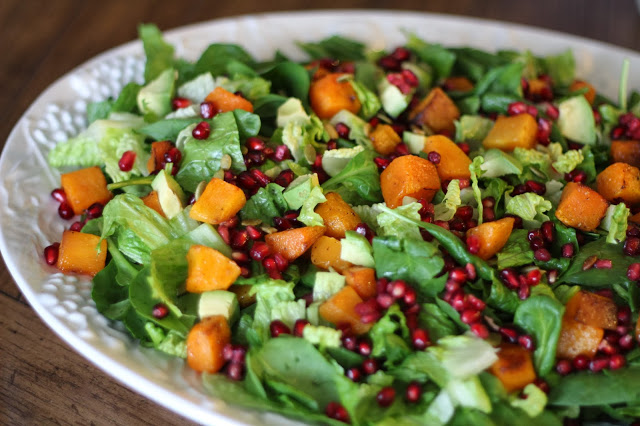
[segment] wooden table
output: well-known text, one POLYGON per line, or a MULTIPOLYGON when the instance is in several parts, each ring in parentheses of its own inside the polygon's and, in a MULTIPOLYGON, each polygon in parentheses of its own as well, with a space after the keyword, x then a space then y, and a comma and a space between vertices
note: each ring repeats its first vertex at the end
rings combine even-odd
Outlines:
MULTIPOLYGON (((195 22, 241 14, 284 10, 331 9, 336 2, 321 0, 315 2, 290 0, 213 2, 204 0, 185 0, 178 2, 143 0, 88 1, 80 0, 3 0, 0 4, 0 37, 3 57, 0 69, 0 140, 2 145, 13 126, 24 111, 44 89, 60 76, 98 53, 134 39, 138 22, 155 22, 163 30, 195 22)), ((8 273, 4 264, 0 263, 0 419, 0 424, 52 424, 183 425, 189 422, 127 389, 95 368, 60 340, 35 314, 8 273)), ((455 14, 523 23, 592 38, 640 51, 640 17, 632 0, 548 0, 526 1, 504 0, 395 0, 393 4, 396 9, 455 14)), ((378 0, 342 0, 342 8, 388 8, 389 3, 378 0)))

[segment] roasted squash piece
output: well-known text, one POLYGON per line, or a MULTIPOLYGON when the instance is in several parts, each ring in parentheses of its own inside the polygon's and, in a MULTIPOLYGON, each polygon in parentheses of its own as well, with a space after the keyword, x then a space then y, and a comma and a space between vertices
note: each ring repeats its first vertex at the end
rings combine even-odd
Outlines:
POLYGON ((160 204, 157 191, 154 190, 145 196, 141 198, 144 204, 148 207, 154 210, 162 216, 166 218, 166 216, 164 213, 160 204))
POLYGON ((165 162, 164 156, 173 146, 170 141, 156 141, 151 144, 151 154, 149 159, 147 163, 147 169, 149 173, 154 173, 152 172, 158 171, 164 168, 165 162))
POLYGON ((567 303, 564 316, 568 319, 576 321, 589 326, 611 330, 615 330, 617 326, 617 307, 612 299, 590 292, 581 290, 574 295, 567 303))
POLYGON ((214 373, 220 370, 224 366, 225 362, 223 351, 225 346, 230 343, 231 337, 231 332, 229 326, 225 317, 221 315, 214 315, 205 318, 193 327, 188 334, 186 342, 187 350, 187 362, 190 368, 198 372, 214 373))
POLYGON ((431 129, 435 133, 447 132, 449 134, 455 133, 455 126, 454 122, 460 117, 460 112, 456 105, 441 88, 435 86, 420 103, 410 110, 408 118, 417 125, 425 125, 431 129))
POLYGON ((390 125, 386 124, 378 124, 373 131, 369 135, 375 151, 382 155, 387 155, 391 154, 402 140, 400 137, 390 125))
POLYGON ((572 92, 580 90, 586 88, 587 92, 583 95, 592 106, 594 102, 596 94, 595 88, 589 83, 585 81, 580 80, 576 80, 569 86, 569 91, 572 92))
POLYGON ((351 266, 351 263, 341 259, 341 243, 338 239, 323 235, 312 245, 311 252, 311 260, 312 264, 320 268, 325 269, 333 268, 337 272, 341 273, 351 266))
POLYGON ((510 152, 517 147, 528 149, 534 148, 537 142, 536 138, 538 127, 535 119, 529 114, 524 113, 513 116, 499 116, 491 129, 483 141, 483 145, 485 149, 497 148, 503 151, 510 152))
POLYGON ((58 258, 56 266, 59 270, 65 273, 79 273, 94 276, 105 267, 107 252, 107 240, 100 241, 100 236, 67 230, 63 234, 62 240, 60 244, 58 258))
POLYGON ((251 102, 240 95, 232 93, 228 91, 220 86, 219 86, 206 96, 205 101, 211 102, 213 105, 213 110, 219 112, 225 112, 232 111, 236 109, 241 109, 249 112, 253 112, 253 106, 251 102))
POLYGON ((440 159, 439 163, 435 164, 439 177, 441 181, 449 181, 453 179, 469 179, 470 175, 469 166, 472 162, 460 147, 447 137, 442 135, 434 135, 426 138, 423 150, 424 153, 436 152, 440 155, 440 159))
POLYGON ((640 169, 625 163, 614 163, 609 166, 600 173, 596 179, 597 191, 607 200, 611 202, 617 202, 622 201, 630 205, 635 205, 640 204, 640 169))
POLYGON ((67 173, 61 174, 61 185, 66 195, 68 201, 76 215, 81 214, 94 203, 99 203, 104 205, 112 198, 112 194, 107 188, 106 178, 99 167, 95 166, 67 173))
POLYGON ((576 228, 586 232, 594 231, 600 223, 605 214, 608 207, 608 203, 604 197, 587 186, 573 182, 569 182, 563 190, 560 201, 555 214, 558 219, 566 226, 576 228))
POLYGON ((375 269, 366 267, 353 266, 347 269, 343 273, 346 281, 346 285, 353 287, 360 297, 365 300, 370 298, 376 296, 377 292, 376 283, 375 269))
POLYGON ((498 360, 489 368, 489 372, 498 378, 507 392, 511 392, 521 390, 527 385, 535 381, 536 375, 531 357, 531 353, 527 350, 519 345, 507 343, 502 343, 499 347, 500 350, 497 352, 498 360))
POLYGON ((336 325, 349 325, 352 331, 358 335, 366 333, 372 326, 372 324, 363 324, 360 317, 356 312, 355 308, 358 304, 363 302, 362 298, 358 295, 354 288, 347 285, 329 299, 320 305, 318 313, 324 320, 336 325))
POLYGON ((506 217, 495 221, 487 222, 467 230, 467 237, 474 236, 478 238, 479 242, 479 250, 477 254, 479 258, 486 260, 492 257, 503 248, 511 234, 515 220, 513 217, 506 217))
POLYGON ((474 86, 473 82, 467 78, 463 76, 452 76, 447 78, 446 78, 443 84, 444 89, 448 91, 467 92, 473 90, 474 86))
POLYGON ((193 205, 189 214, 191 218, 196 220, 214 225, 219 224, 235 216, 242 208, 246 203, 246 197, 244 193, 241 189, 234 185, 217 178, 213 178, 207 185, 202 194, 193 205))
POLYGON ((325 195, 326 201, 320 204, 315 208, 315 212, 322 217, 326 228, 325 235, 336 238, 341 239, 345 237, 345 232, 351 230, 355 230, 358 224, 362 222, 359 216, 348 203, 346 203, 338 193, 330 192, 325 195))
POLYGON ((321 226, 296 228, 265 235, 265 241, 273 253, 279 253, 285 257, 288 261, 292 261, 296 259, 306 252, 325 232, 325 227, 321 226))
POLYGON ((381 174, 380 179, 381 189, 383 197, 388 207, 395 208, 402 205, 403 199, 406 196, 431 201, 441 185, 436 167, 428 160, 412 155, 406 155, 394 159, 381 174))
POLYGON ((628 140, 615 140, 611 142, 610 154, 611 152, 612 161, 616 163, 626 163, 635 167, 640 167, 640 141, 628 140))
POLYGON ((186 282, 186 291, 193 293, 201 293, 206 291, 221 290, 227 290, 239 276, 241 272, 240 267, 232 260, 228 258, 218 251, 210 247, 199 245, 194 245, 189 248, 187 255, 188 267, 188 276, 186 282))
POLYGON ((604 329, 583 324, 577 321, 572 320, 564 316, 562 320, 561 331, 557 345, 556 354, 558 358, 572 359, 579 355, 584 355, 592 358, 596 353, 599 345, 604 335, 604 329))
POLYGON ((349 81, 342 81, 346 74, 339 73, 329 73, 311 83, 309 93, 309 99, 311 107, 318 117, 322 119, 329 119, 342 110, 347 110, 355 114, 360 110, 361 104, 354 89, 349 81))

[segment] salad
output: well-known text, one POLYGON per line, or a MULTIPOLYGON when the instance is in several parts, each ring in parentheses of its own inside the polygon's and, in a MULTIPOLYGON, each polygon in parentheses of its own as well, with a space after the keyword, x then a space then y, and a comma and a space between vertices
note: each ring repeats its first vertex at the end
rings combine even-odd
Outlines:
POLYGON ((65 273, 91 275, 96 308, 108 319, 120 323, 140 344, 186 360, 212 395, 230 403, 317 424, 400 425, 443 424, 554 424, 608 421, 629 423, 640 417, 640 329, 638 325, 640 256, 640 93, 627 91, 628 64, 623 63, 618 100, 605 99, 589 82, 578 79, 571 50, 541 58, 528 51, 489 52, 467 47, 444 47, 407 34, 405 44, 388 51, 373 51, 361 42, 338 36, 299 45, 309 58, 301 63, 276 52, 271 61, 258 62, 239 45, 214 43, 195 62, 179 59, 155 25, 138 27, 146 56, 144 83, 129 82, 117 97, 88 105, 86 130, 50 151, 48 163, 62 171, 60 187, 52 190, 60 217, 70 222, 60 241, 44 248, 44 261, 65 273))

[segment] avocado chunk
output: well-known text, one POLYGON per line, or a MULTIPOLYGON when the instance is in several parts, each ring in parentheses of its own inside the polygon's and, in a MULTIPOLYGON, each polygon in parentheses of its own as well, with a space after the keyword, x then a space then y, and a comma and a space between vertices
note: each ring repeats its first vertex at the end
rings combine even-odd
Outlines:
POLYGON ((171 219, 181 212, 186 202, 186 196, 180 186, 173 177, 167 174, 165 170, 161 170, 154 179, 151 184, 152 188, 157 192, 160 205, 167 218, 171 219))
POLYGON ((519 160, 507 153, 498 149, 488 149, 484 155, 484 163, 479 167, 484 171, 483 178, 492 178, 512 174, 521 174, 523 171, 523 167, 519 160))
POLYGON ((239 318, 239 304, 235 293, 223 290, 215 290, 211 291, 203 292, 200 297, 198 305, 198 315, 200 319, 215 315, 222 315, 226 317, 230 325, 234 323, 239 318))
POLYGON ((182 237, 193 243, 206 246, 215 249, 227 257, 231 258, 232 252, 231 248, 225 243, 223 239, 214 227, 207 223, 203 223, 182 237))
POLYGON ((402 137, 403 141, 407 146, 409 150, 412 154, 417 155, 423 151, 425 143, 426 137, 423 135, 411 132, 404 131, 402 137))
POLYGON ((561 133, 564 137, 576 142, 589 145, 595 144, 596 140, 595 119, 590 105, 584 96, 580 95, 565 100, 558 105, 559 111, 558 125, 561 133))
POLYGON ((341 253, 340 258, 355 265, 369 267, 374 267, 375 265, 373 255, 372 248, 367 239, 363 236, 353 231, 346 231, 345 238, 341 240, 341 253))
POLYGON ((410 97, 402 93, 398 87, 390 83, 386 79, 382 79, 379 84, 378 89, 383 109, 387 114, 393 118, 395 118, 401 114, 408 106, 410 97))
POLYGON ((314 173, 300 176, 293 181, 284 192, 283 196, 290 209, 295 210, 301 208, 303 204, 310 194, 314 187, 319 186, 319 181, 317 175, 314 173))
POLYGON ((143 115, 151 114, 159 118, 164 116, 172 111, 171 100, 173 96, 175 81, 175 71, 171 68, 164 71, 155 79, 139 90, 137 97, 137 104, 140 111, 143 115))
POLYGON ((335 176, 343 170, 351 159, 364 150, 363 146, 359 145, 352 148, 340 148, 331 150, 327 150, 323 153, 322 162, 322 167, 327 173, 331 177, 335 176))

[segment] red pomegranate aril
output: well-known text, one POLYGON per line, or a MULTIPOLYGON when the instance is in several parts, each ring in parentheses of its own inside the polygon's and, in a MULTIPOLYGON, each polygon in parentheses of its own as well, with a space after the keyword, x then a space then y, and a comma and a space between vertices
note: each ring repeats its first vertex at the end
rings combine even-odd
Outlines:
POLYGON ((181 152, 178 148, 174 147, 172 147, 165 153, 164 158, 165 162, 168 163, 173 163, 175 164, 180 162, 182 158, 182 156, 181 152))
POLYGON ((370 342, 365 340, 364 341, 360 341, 357 346, 357 351, 363 356, 367 357, 371 355, 372 350, 372 346, 370 342))
POLYGON ((447 281, 445 285, 445 289, 447 293, 456 293, 461 290, 461 286, 458 282, 451 279, 447 280, 447 281))
POLYGON ((263 232, 251 225, 247 225, 245 229, 250 239, 255 241, 263 237, 263 232))
POLYGON ((240 381, 243 379, 244 375, 244 366, 241 364, 232 362, 227 365, 226 370, 226 374, 229 378, 230 379, 236 381, 240 381))
POLYGON ((162 319, 169 315, 169 309, 166 304, 162 303, 159 303, 152 307, 152 316, 157 319, 162 319))
POLYGON ((634 345, 633 335, 629 334, 624 334, 618 341, 618 345, 623 351, 627 351, 632 349, 634 345))
POLYGON ((415 381, 410 383, 407 387, 405 396, 408 402, 414 403, 419 401, 421 399, 422 393, 422 388, 421 384, 415 381))
POLYGON ((395 397, 395 391, 393 387, 388 386, 381 389, 378 393, 376 397, 377 402, 379 406, 383 407, 387 407, 391 405, 394 401, 395 397))
POLYGON ((291 330, 290 329, 285 323, 280 320, 273 320, 270 324, 270 330, 271 336, 275 338, 282 334, 291 334, 291 330))
POLYGON ((623 251, 625 255, 630 256, 635 256, 640 254, 640 238, 632 236, 626 239, 623 247, 623 251))
POLYGON ((72 224, 71 225, 69 229, 72 231, 79 232, 81 231, 85 224, 85 222, 81 221, 77 221, 72 224))
POLYGON ((612 261, 609 259, 599 259, 593 264, 594 268, 599 269, 611 269, 612 267, 612 261))
POLYGON ((465 221, 471 220, 473 215, 473 208, 470 206, 460 206, 456 211, 453 217, 457 217, 465 221))
POLYGON ((402 77, 407 84, 411 87, 418 87, 419 83, 419 79, 418 78, 411 70, 405 69, 401 71, 401 73, 402 77))
POLYGON ((387 293, 377 294, 376 299, 377 303, 380 308, 384 309, 388 309, 394 303, 394 299, 393 296, 387 293))
POLYGON ((264 163, 265 159, 265 156, 263 152, 259 151, 249 151, 245 156, 245 164, 247 167, 256 166, 260 166, 264 163))
POLYGON ((275 149, 273 154, 272 159, 277 162, 280 162, 286 159, 290 158, 290 153, 288 147, 285 145, 278 145, 275 149))
POLYGON ((249 151, 262 151, 264 150, 266 146, 265 142, 261 139, 256 137, 249 137, 246 142, 246 145, 249 151))
POLYGON ((385 293, 388 285, 390 281, 386 278, 381 278, 376 281, 376 294, 378 294, 385 293))
POLYGON ((263 266, 264 266, 267 273, 272 279, 280 279, 283 277, 278 269, 275 259, 272 257, 266 257, 262 262, 263 266))
POLYGON ((216 114, 217 112, 214 107, 213 103, 209 101, 205 101, 200 104, 200 113, 201 117, 205 119, 209 119, 213 118, 216 114))
POLYGON ((561 359, 560 361, 559 359, 556 365, 556 369, 557 373, 563 376, 565 376, 572 372, 573 368, 572 364, 569 360, 565 359, 561 359))
POLYGON ((529 191, 533 192, 540 196, 544 195, 546 191, 546 187, 543 183, 532 180, 528 180, 527 182, 526 180, 526 186, 529 191))
POLYGON ((396 47, 390 56, 398 61, 403 62, 409 60, 411 56, 411 52, 407 49, 403 47, 396 47))
POLYGON ((552 120, 557 120, 559 116, 559 110, 556 106, 552 104, 548 104, 546 107, 545 112, 548 117, 552 120))
POLYGON ((295 176, 292 170, 283 170, 274 180, 275 183, 285 188, 287 188, 292 181, 294 180, 295 176))
POLYGON ((240 251, 236 251, 238 250, 232 252, 231 258, 237 263, 246 263, 250 261, 250 259, 247 253, 240 251))
POLYGON ((249 254, 252 259, 256 261, 260 261, 264 259, 270 255, 270 250, 269 246, 265 243, 260 241, 256 241, 251 248, 249 254))
POLYGON ((501 279, 506 286, 511 289, 514 290, 519 287, 520 283, 515 272, 512 268, 506 268, 500 271, 500 275, 501 279))
POLYGON ((191 101, 189 99, 181 97, 176 97, 172 99, 172 109, 175 110, 185 108, 191 105, 191 101))
POLYGON ((571 258, 573 257, 575 253, 575 249, 573 243, 567 243, 562 246, 561 250, 562 254, 561 253, 562 257, 567 258, 571 258))
POLYGON ((438 152, 434 151, 430 151, 432 152, 429 152, 427 157, 430 162, 434 164, 439 164, 441 160, 441 156, 438 152))
POLYGON ((340 138, 349 140, 349 137, 350 130, 349 128, 345 123, 339 122, 334 126, 337 133, 340 138))
POLYGON ((530 242, 535 239, 537 238, 540 239, 542 238, 542 234, 540 229, 534 229, 527 232, 527 240, 530 242))
POLYGON ((538 378, 534 380, 533 384, 539 388, 541 390, 547 394, 549 394, 550 390, 549 384, 544 380, 540 378, 538 378))
POLYGON ((223 357, 223 359, 226 361, 230 361, 233 355, 233 346, 230 342, 223 347, 223 353, 222 351, 223 357))
POLYGON ((451 300, 451 305, 456 311, 461 312, 466 308, 467 303, 466 301, 467 297, 463 292, 459 292, 454 295, 453 296, 451 300))
POLYGON ((347 410, 343 406, 336 402, 332 402, 328 404, 328 405, 325 411, 326 415, 331 418, 338 421, 345 423, 350 423, 350 419, 347 410))
POLYGON ((336 140, 330 140, 327 142, 326 149, 327 150, 334 150, 338 148, 336 140))
POLYGON ((489 209, 485 208, 484 207, 482 215, 484 223, 485 222, 490 222, 495 220, 495 213, 493 209, 489 209))
POLYGON ((507 114, 511 116, 520 114, 525 113, 526 113, 528 109, 526 104, 524 102, 518 101, 512 103, 508 105, 507 110, 507 114))
POLYGON ((460 318, 463 323, 467 324, 471 324, 476 322, 480 320, 481 318, 481 312, 475 309, 465 309, 461 314, 460 318))
POLYGON ((353 335, 343 333, 342 339, 342 344, 344 348, 351 351, 355 351, 358 345, 357 338, 353 335))
POLYGON ((518 338, 518 334, 516 330, 510 327, 500 327, 499 329, 499 333, 506 339, 510 342, 512 343, 516 342, 518 338))
POLYGON ((417 300, 417 294, 416 292, 413 288, 409 287, 406 290, 404 295, 402 299, 405 305, 411 308, 408 309, 411 309, 415 307, 417 307, 419 311, 419 306, 416 304, 417 300))
POLYGON ((528 335, 520 335, 518 338, 518 344, 529 351, 534 351, 535 347, 534 342, 532 336, 528 335))
POLYGON ((252 177, 258 182, 261 187, 264 187, 271 182, 270 179, 265 173, 258 169, 252 169, 250 172, 252 177))
POLYGON ((526 113, 534 117, 535 119, 536 117, 537 119, 538 111, 536 107, 532 105, 527 105, 526 113))
POLYGON ((362 316, 374 313, 378 313, 380 309, 375 298, 371 298, 366 301, 357 304, 354 309, 357 315, 362 316))
POLYGON ((202 121, 196 125, 192 132, 192 135, 195 139, 199 140, 203 140, 208 138, 210 134, 210 126, 208 122, 202 121))
POLYGON ((391 162, 391 160, 389 159, 384 158, 380 157, 375 157, 373 161, 380 170, 384 170, 391 162))
POLYGON ((621 368, 625 366, 626 362, 626 360, 624 356, 620 354, 617 354, 610 357, 608 365, 609 369, 614 370, 620 369, 621 368))
POLYGON ((376 360, 372 358, 366 358, 362 363, 362 369, 367 375, 371 375, 376 373, 378 370, 378 365, 376 360))
POLYGON ((428 333, 425 329, 417 328, 411 331, 411 339, 413 347, 418 350, 423 350, 429 346, 430 342, 428 333))
POLYGON ((635 281, 636 281, 640 280, 640 263, 633 263, 628 267, 627 272, 627 276, 630 280, 635 281))
POLYGON ((293 224, 292 221, 286 218, 280 217, 276 217, 273 219, 275 227, 280 231, 288 230, 293 228, 293 224))
POLYGON ((390 282, 387 286, 387 293, 396 299, 403 298, 407 289, 407 285, 405 281, 401 280, 395 280, 390 282))
POLYGON ((487 327, 484 324, 480 323, 475 323, 470 326, 470 330, 478 337, 482 339, 487 339, 489 336, 489 331, 487 327))
POLYGON ((541 279, 541 271, 538 269, 533 269, 528 272, 527 272, 526 276, 527 284, 530 286, 535 286, 539 284, 541 279))
POLYGON ((607 357, 597 356, 589 362, 589 369, 593 372, 598 372, 608 367, 609 365, 609 358, 607 357))
POLYGON ((276 266, 279 272, 284 272, 288 268, 289 264, 288 260, 281 254, 280 253, 276 253, 272 256, 276 264, 276 266))
POLYGON ((531 292, 531 287, 525 283, 524 285, 520 285, 518 289, 518 296, 521 300, 525 300, 530 296, 531 292))
POLYGON ((551 255, 549 251, 547 249, 543 248, 538 248, 534 253, 534 258, 539 261, 544 262, 548 261, 551 259, 551 255))
POLYGON ((486 307, 486 303, 482 300, 475 296, 471 294, 467 296, 467 301, 469 306, 479 311, 483 311, 486 307))
POLYGON ((249 239, 248 232, 245 230, 234 230, 231 234, 231 247, 235 249, 242 249, 248 243, 249 239))
POLYGON ((61 218, 67 220, 72 219, 75 215, 75 214, 72 207, 66 202, 61 202, 58 208, 58 213, 61 218))
POLYGON ((67 202, 67 199, 66 194, 62 188, 57 188, 51 191, 51 197, 60 203, 67 202))
MULTIPOLYGON (((603 339, 600 343, 598 347, 598 351, 607 355, 613 355, 618 353, 618 351, 617 347, 607 341, 607 339, 603 339)), ((609 335, 611 339, 615 341, 616 345, 617 344, 617 340, 612 336, 614 335, 609 335)))
POLYGON ((543 238, 546 242, 551 243, 554 241, 555 237, 555 227, 552 221, 546 221, 542 223, 540 230, 541 234, 543 238))
POLYGON ((346 376, 354 382, 360 382, 362 379, 363 374, 362 373, 360 369, 356 367, 351 367, 353 368, 349 368, 346 372, 346 376))
MULTIPOLYGON (((227 345, 227 346, 231 346, 231 356, 229 360, 234 363, 241 365, 245 364, 246 352, 247 354, 247 349, 245 346, 241 345, 237 344, 239 345, 227 345)), ((226 349, 226 345, 225 348, 226 349)))
POLYGON ((258 183, 256 179, 249 173, 245 171, 241 173, 237 176, 237 181, 238 185, 241 189, 250 190, 256 189, 258 187, 258 183))
POLYGON ((44 257, 47 264, 52 266, 56 264, 58 259, 60 243, 56 242, 44 248, 44 257))
POLYGON ((303 331, 306 326, 310 324, 307 320, 303 319, 299 319, 295 321, 293 331, 294 336, 298 337, 302 337, 303 335, 303 331))
POLYGON ((380 58, 379 62, 378 62, 380 66, 386 70, 392 71, 396 71, 400 69, 400 61, 399 61, 391 56, 385 56, 381 58, 380 58))
POLYGON ((623 306, 618 309, 617 316, 618 324, 623 325, 629 325, 631 321, 631 310, 629 306, 623 306))
POLYGON ((587 175, 585 171, 579 170, 573 175, 573 182, 579 183, 583 183, 586 181, 587 177, 587 175))
POLYGON ((572 365, 575 370, 579 370, 580 371, 588 369, 589 367, 590 360, 586 355, 580 354, 575 357, 572 362, 572 365))
POLYGON ((468 251, 472 254, 476 254, 479 252, 480 248, 480 241, 478 237, 474 235, 469 235, 466 239, 466 243, 468 251))
POLYGON ((218 226, 217 230, 224 242, 229 246, 231 241, 229 227, 226 225, 222 224, 218 226))
POLYGON ((86 215, 88 219, 93 219, 101 217, 104 207, 101 203, 94 203, 85 210, 86 215))
POLYGON ((472 281, 476 279, 477 274, 475 266, 473 263, 467 263, 465 266, 465 270, 467 274, 468 279, 472 281))
POLYGON ((545 248, 546 245, 544 241, 541 237, 535 237, 530 240, 530 248, 535 251, 536 250, 540 249, 545 248))

